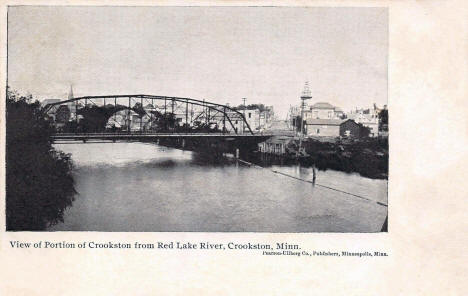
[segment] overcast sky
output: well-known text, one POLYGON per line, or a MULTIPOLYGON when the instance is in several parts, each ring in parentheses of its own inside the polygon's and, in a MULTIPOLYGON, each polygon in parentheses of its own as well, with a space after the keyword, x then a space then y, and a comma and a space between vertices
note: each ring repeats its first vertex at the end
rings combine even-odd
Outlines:
POLYGON ((8 20, 8 85, 22 93, 29 93, 40 98, 65 98, 72 83, 75 96, 123 94, 144 94, 189 97, 234 105, 240 104, 245 96, 248 103, 261 103, 274 106, 276 112, 284 118, 290 105, 297 105, 305 81, 309 81, 314 102, 328 102, 347 110, 357 107, 370 107, 374 102, 381 106, 387 102, 388 17, 386 8, 338 8, 210 7, 27 7, 9 7, 8 20))

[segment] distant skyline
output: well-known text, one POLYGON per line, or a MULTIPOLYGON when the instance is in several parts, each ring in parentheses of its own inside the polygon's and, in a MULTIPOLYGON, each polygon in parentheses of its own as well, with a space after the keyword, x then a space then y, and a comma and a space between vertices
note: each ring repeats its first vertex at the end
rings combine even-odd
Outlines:
POLYGON ((18 6, 8 8, 8 84, 13 89, 41 99, 50 98, 66 99, 72 84, 74 96, 124 94, 147 94, 198 98, 222 104, 239 105, 245 96, 248 104, 259 103, 273 105, 279 117, 285 117, 290 105, 298 105, 305 81, 309 81, 312 97, 309 103, 328 102, 348 111, 357 107, 370 107, 374 103, 381 107, 387 102, 388 10, 384 8, 300 8, 278 7, 77 7, 18 6))

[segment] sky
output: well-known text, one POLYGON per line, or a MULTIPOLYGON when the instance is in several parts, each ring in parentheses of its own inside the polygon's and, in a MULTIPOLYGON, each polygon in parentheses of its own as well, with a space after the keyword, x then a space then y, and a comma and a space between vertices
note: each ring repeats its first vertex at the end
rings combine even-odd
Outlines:
POLYGON ((51 98, 66 98, 72 84, 75 97, 90 95, 141 94, 189 97, 223 104, 240 105, 244 96, 247 104, 260 103, 274 106, 275 112, 281 119, 285 117, 290 105, 298 105, 305 81, 309 81, 312 97, 309 103, 328 102, 347 111, 359 107, 371 107, 374 102, 380 107, 387 103, 388 17, 387 8, 219 7, 75 7, 20 6, 8 8, 8 85, 13 89, 40 99, 51 98))

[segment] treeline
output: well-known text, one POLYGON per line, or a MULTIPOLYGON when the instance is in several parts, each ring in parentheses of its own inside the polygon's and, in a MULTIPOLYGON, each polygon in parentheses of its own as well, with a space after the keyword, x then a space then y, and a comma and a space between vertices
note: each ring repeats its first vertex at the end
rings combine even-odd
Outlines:
POLYGON ((253 110, 257 109, 261 112, 267 111, 267 107, 263 104, 251 104, 247 105, 240 105, 236 107, 233 107, 233 109, 238 110, 253 110))
POLYGON ((21 96, 7 88, 6 113, 6 228, 11 231, 32 230, 44 230, 49 226, 63 221, 64 210, 72 204, 75 195, 74 180, 71 173, 72 169, 72 162, 69 155, 55 150, 52 146, 50 135, 54 132, 54 128, 50 122, 46 120, 38 101, 33 102, 32 96, 27 97, 21 96))

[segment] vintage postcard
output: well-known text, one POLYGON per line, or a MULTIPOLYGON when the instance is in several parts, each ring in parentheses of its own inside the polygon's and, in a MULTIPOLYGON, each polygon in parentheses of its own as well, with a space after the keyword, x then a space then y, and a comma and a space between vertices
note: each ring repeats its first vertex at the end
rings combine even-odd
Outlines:
MULTIPOLYGON (((320 5, 286 2, 272 6, 267 3, 103 3, 99 5, 91 3, 11 3, 4 6, 4 55, 3 146, 5 155, 4 212, 4 237, 0 251, 10 263, 27 255, 36 267, 47 262, 51 269, 49 287, 36 288, 38 284, 6 282, 2 287, 7 295, 225 295, 311 295, 317 288, 323 295, 440 295, 444 289, 451 295, 461 295, 458 266, 432 261, 450 269, 445 275, 453 275, 453 286, 430 287, 426 281, 419 287, 391 288, 392 273, 409 263, 422 264, 427 250, 406 246, 414 258, 405 260, 404 247, 424 232, 403 236, 423 226, 414 224, 413 217, 425 224, 422 213, 412 216, 405 207, 425 198, 412 190, 411 180, 432 177, 441 166, 433 168, 416 151, 408 130, 423 138, 426 134, 422 126, 433 109, 418 105, 426 84, 407 85, 406 75, 424 75, 422 60, 412 51, 420 40, 424 52, 429 32, 457 30, 467 33, 466 5, 459 11, 435 9, 442 1, 428 1, 418 5, 377 1, 331 2, 320 5), (77 290, 53 284, 57 270, 68 277, 81 270, 77 282, 100 282, 106 269, 115 280, 124 274, 126 286, 103 279, 104 287, 83 286, 77 290), (266 274, 281 278, 277 288, 240 284, 235 273, 264 282, 266 274), (178 277, 186 268, 188 276, 178 290, 178 277), (371 285, 350 289, 351 283, 370 281, 371 285), (438 28, 449 14, 454 24, 438 28), (292 277, 270 270, 283 267, 292 277), (155 269, 155 283, 145 273, 155 269), (414 23, 408 23, 409 11, 414 12, 414 23), (232 271, 237 261, 245 270, 232 271), (218 287, 218 283, 232 283, 235 287, 218 287), (416 93, 407 102, 405 91, 416 93), (321 274, 313 276, 299 270, 321 274)), ((461 129, 452 131, 449 136, 466 138, 461 129)), ((455 56, 462 49, 446 45, 455 56)), ((450 118, 450 106, 440 118, 450 118)), ((467 223, 455 218, 456 228, 467 223)), ((444 150, 435 139, 433 149, 444 150)), ((450 166, 453 158, 439 160, 450 166)), ((439 101, 423 102, 438 107, 439 101)))

